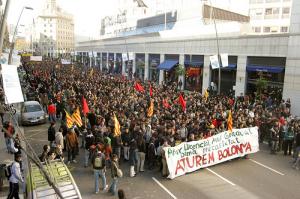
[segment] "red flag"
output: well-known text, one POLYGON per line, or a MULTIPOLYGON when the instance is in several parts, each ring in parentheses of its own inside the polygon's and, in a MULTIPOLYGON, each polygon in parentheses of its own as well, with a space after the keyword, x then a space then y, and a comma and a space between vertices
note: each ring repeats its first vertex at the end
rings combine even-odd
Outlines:
POLYGON ((179 102, 181 105, 184 112, 186 109, 186 102, 183 97, 182 94, 180 94, 179 98, 179 102))
POLYGON ((151 98, 153 96, 153 92, 152 87, 150 82, 150 86, 149 91, 151 98))
POLYGON ((89 108, 86 100, 83 96, 82 101, 82 106, 83 104, 82 108, 83 106, 83 113, 85 117, 88 112, 89 112, 89 108))
POLYGON ((143 87, 138 83, 136 81, 135 86, 135 90, 139 92, 144 92, 145 91, 143 87))
POLYGON ((169 104, 167 99, 163 99, 163 106, 168 109, 171 107, 170 104, 169 104))

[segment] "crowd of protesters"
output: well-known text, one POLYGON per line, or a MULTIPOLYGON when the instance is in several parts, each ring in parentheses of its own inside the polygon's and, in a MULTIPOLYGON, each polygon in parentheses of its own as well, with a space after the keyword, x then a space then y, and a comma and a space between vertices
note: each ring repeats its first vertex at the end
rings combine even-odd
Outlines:
POLYGON ((62 150, 67 152, 67 164, 76 163, 76 156, 79 152, 80 144, 84 151, 85 160, 82 164, 87 168, 90 164, 94 170, 95 180, 95 192, 99 193, 99 176, 102 181, 103 191, 108 188, 106 181, 106 169, 111 168, 112 183, 109 191, 117 195, 117 184, 119 176, 119 165, 121 161, 129 164, 129 176, 133 177, 147 169, 159 168, 163 176, 168 176, 168 168, 164 154, 164 147, 175 146, 183 142, 205 139, 216 134, 227 130, 227 118, 230 109, 232 112, 233 128, 259 127, 260 142, 268 142, 271 153, 275 154, 283 150, 285 156, 293 154, 294 162, 293 167, 299 170, 300 158, 298 158, 300 147, 300 121, 290 114, 291 104, 289 98, 285 101, 266 94, 235 97, 228 95, 210 95, 206 98, 198 92, 181 92, 177 83, 158 85, 152 82, 146 82, 136 79, 102 73, 96 69, 71 66, 61 66, 53 62, 45 62, 41 64, 25 64, 22 69, 26 71, 25 78, 29 85, 28 89, 36 93, 36 98, 42 105, 49 115, 50 126, 48 132, 49 146, 45 145, 40 160, 45 161, 64 157, 62 150), (72 114, 78 107, 82 110, 82 99, 86 99, 90 110, 87 115, 82 114, 83 127, 68 129, 66 125, 66 111, 72 114), (115 136, 114 131, 114 115, 116 115, 121 126, 121 135, 115 136), (154 103, 154 114, 149 118, 147 112, 152 99, 154 103), (184 109, 177 98, 182 95, 186 103, 184 109), (58 133, 54 128, 58 120, 62 121, 58 133), (143 86, 143 90, 137 91, 135 86, 136 82, 143 86), (147 91, 151 88, 151 92, 147 91))

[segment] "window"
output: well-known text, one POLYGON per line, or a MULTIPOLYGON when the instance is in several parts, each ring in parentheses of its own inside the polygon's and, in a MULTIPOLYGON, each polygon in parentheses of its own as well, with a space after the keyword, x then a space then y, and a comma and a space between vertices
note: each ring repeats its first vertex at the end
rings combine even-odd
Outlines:
POLYGON ((272 8, 266 8, 265 11, 265 15, 271 15, 272 13, 272 8))
POLYGON ((279 14, 279 8, 273 8, 273 15, 278 14, 279 14))
POLYGON ((280 2, 282 0, 266 0, 266 3, 273 3, 280 2))
POLYGON ((256 33, 260 33, 261 31, 261 27, 253 27, 253 31, 256 33))
POLYGON ((286 26, 282 27, 281 28, 281 32, 285 33, 288 32, 288 27, 286 26))
POLYGON ((44 27, 46 27, 46 24, 44 24, 44 27))
POLYGON ((271 32, 274 33, 278 32, 278 27, 277 26, 273 26, 272 28, 271 26, 271 32))
POLYGON ((285 14, 289 14, 290 12, 290 8, 289 7, 285 7, 282 9, 282 13, 285 14))
POLYGON ((272 30, 271 29, 270 27, 264 27, 264 33, 268 33, 272 30))
POLYGON ((46 29, 44 31, 46 34, 46 29))

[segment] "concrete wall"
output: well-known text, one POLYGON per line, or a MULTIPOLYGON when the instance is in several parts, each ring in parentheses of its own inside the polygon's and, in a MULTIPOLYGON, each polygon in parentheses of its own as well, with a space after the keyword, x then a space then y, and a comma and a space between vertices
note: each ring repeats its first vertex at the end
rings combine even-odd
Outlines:
POLYGON ((300 1, 293 0, 290 30, 290 34, 288 45, 287 56, 284 85, 283 96, 285 99, 290 98, 292 105, 292 113, 296 115, 300 116, 300 60, 300 52, 299 54, 300 46, 300 1))

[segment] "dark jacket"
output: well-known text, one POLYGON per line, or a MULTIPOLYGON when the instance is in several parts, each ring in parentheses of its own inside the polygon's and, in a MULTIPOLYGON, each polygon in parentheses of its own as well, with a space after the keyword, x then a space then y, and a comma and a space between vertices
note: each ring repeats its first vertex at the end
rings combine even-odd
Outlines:
POLYGON ((138 143, 138 151, 141 152, 145 153, 146 151, 146 147, 144 139, 141 143, 138 143))
POLYGON ((112 141, 111 146, 112 144, 112 148, 117 148, 122 146, 122 144, 121 137, 119 136, 115 136, 117 137, 113 137, 111 141, 112 141))
POLYGON ((125 133, 123 134, 122 135, 122 139, 123 145, 129 147, 130 141, 131 141, 130 134, 129 133, 125 133))
POLYGON ((55 140, 55 128, 52 126, 50 126, 48 130, 48 141, 52 142, 53 141, 55 140))
POLYGON ((86 134, 85 141, 85 149, 88 150, 90 149, 91 145, 93 145, 95 142, 95 136, 94 138, 93 134, 88 134, 87 136, 86 134))

